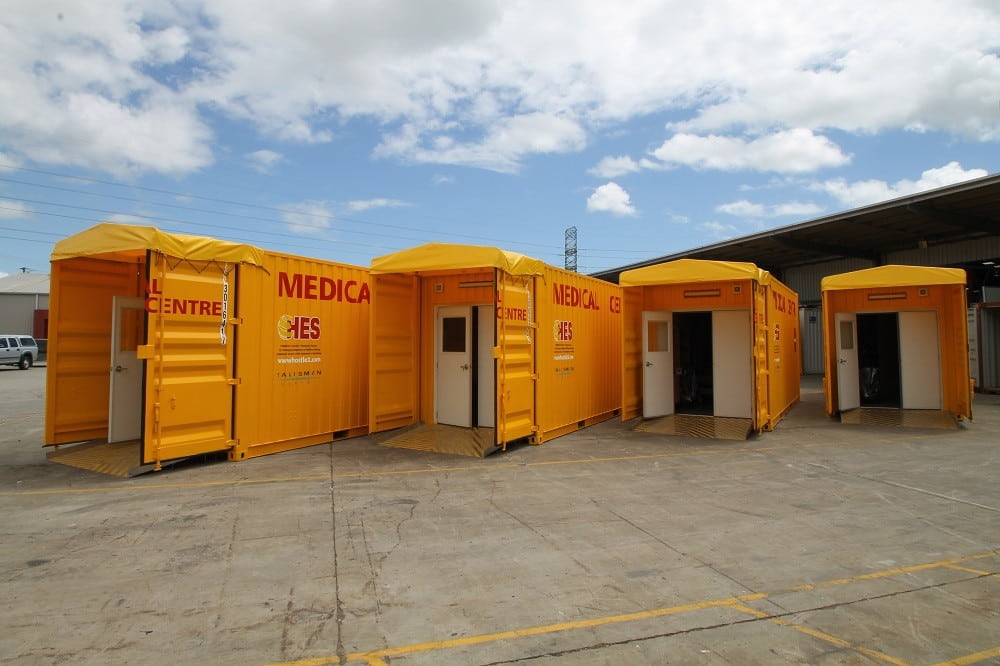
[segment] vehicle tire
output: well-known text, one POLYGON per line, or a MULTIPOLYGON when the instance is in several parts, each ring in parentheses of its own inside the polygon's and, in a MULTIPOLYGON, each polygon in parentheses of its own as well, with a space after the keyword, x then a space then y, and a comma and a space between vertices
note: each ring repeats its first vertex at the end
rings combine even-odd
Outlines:
POLYGON ((24 370, 29 369, 32 365, 32 357, 28 354, 24 354, 20 359, 18 365, 19 369, 24 370))

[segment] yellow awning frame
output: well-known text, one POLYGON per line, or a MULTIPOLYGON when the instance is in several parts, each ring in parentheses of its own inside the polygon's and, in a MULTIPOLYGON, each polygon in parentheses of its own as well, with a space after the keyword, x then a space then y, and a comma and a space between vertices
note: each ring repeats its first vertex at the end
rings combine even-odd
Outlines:
POLYGON ((619 285, 624 286, 650 286, 710 282, 754 280, 763 285, 769 284, 772 279, 771 274, 752 263, 746 262, 719 261, 692 259, 680 259, 674 261, 643 267, 622 272, 619 277, 619 285))
POLYGON ((821 280, 821 291, 827 291, 861 289, 956 284, 966 284, 966 274, 963 269, 900 265, 886 265, 877 267, 828 276, 821 280))
POLYGON ((544 275, 545 262, 514 252, 504 250, 494 247, 441 243, 429 243, 423 245, 374 258, 371 263, 371 273, 376 274, 417 274, 427 272, 434 272, 483 268, 496 268, 514 276, 544 275))
POLYGON ((52 261, 81 257, 101 258, 106 257, 119 259, 152 251, 184 260, 229 263, 239 263, 262 266, 264 251, 253 246, 205 237, 165 232, 150 226, 131 225, 105 222, 63 239, 56 244, 51 255, 52 261))

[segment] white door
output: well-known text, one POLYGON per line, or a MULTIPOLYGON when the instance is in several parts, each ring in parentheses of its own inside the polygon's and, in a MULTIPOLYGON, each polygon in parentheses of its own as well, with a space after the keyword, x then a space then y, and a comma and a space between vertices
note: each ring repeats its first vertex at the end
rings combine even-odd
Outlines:
POLYGON ((472 355, 471 330, 472 308, 468 306, 438 307, 436 322, 436 355, 435 407, 437 423, 466 427, 471 427, 472 405, 472 355))
POLYGON ((492 305, 478 306, 477 377, 477 424, 481 427, 495 427, 495 382, 493 351, 496 321, 496 308, 492 305))
POLYGON ((643 311, 642 343, 643 347, 643 418, 652 418, 673 414, 675 409, 673 366, 672 329, 672 312, 663 312, 643 311))
POLYGON ((941 377, 937 313, 933 311, 899 312, 899 338, 901 397, 901 406, 905 409, 940 409, 942 404, 941 395, 941 377))
POLYGON ((114 297, 112 329, 108 441, 116 442, 140 439, 141 431, 142 392, 142 361, 137 359, 137 345, 145 344, 144 327, 144 300, 139 298, 114 297))
POLYGON ((856 313, 835 313, 835 335, 837 366, 838 406, 839 411, 846 411, 860 407, 859 370, 858 351, 857 346, 856 313))
POLYGON ((749 311, 745 310, 712 311, 713 394, 714 416, 744 418, 752 418, 752 378, 753 374, 752 359, 752 348, 753 338, 749 311))

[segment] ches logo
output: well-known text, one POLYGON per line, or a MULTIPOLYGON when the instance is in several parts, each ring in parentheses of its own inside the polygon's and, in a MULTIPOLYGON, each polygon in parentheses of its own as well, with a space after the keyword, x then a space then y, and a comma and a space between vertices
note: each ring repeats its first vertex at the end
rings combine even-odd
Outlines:
POLYGON ((321 326, 319 317, 314 317, 284 314, 280 317, 277 323, 277 330, 279 338, 283 340, 316 340, 320 339, 321 326))
POLYGON ((555 341, 560 342, 568 342, 573 340, 573 321, 557 320, 554 323, 553 331, 555 341))

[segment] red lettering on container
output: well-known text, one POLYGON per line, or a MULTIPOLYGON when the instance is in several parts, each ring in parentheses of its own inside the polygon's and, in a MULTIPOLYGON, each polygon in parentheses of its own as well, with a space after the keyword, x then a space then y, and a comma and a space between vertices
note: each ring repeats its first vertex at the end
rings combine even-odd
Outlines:
POLYGON ((360 282, 353 280, 349 280, 345 283, 343 279, 335 279, 329 277, 307 274, 279 272, 278 277, 278 296, 283 297, 310 300, 333 301, 341 302, 346 301, 353 304, 370 303, 370 288, 367 282, 360 282))
POLYGON ((575 286, 558 283, 553 283, 553 297, 556 305, 563 305, 573 307, 580 307, 586 310, 599 310, 596 293, 589 289, 581 289, 575 286))

